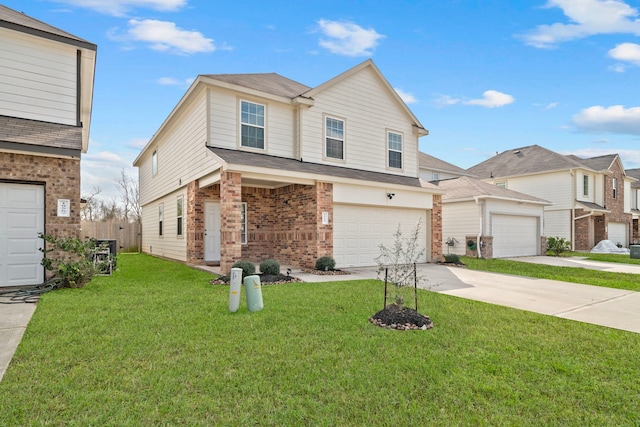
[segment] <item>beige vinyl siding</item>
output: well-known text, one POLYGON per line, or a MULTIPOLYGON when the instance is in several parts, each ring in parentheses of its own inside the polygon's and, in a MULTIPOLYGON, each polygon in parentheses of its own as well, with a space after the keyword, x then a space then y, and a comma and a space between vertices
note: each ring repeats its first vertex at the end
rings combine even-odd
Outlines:
POLYGON ((350 168, 417 177, 418 173, 417 157, 418 153, 418 139, 414 132, 411 119, 370 68, 364 68, 359 72, 318 93, 314 98, 315 102, 313 107, 302 110, 302 157, 304 161, 338 165, 350 168), (324 159, 324 114, 345 120, 345 130, 344 161, 324 159), (387 169, 387 129, 403 135, 403 170, 387 169))
POLYGON ((604 206, 605 204, 604 199, 605 201, 604 186, 604 180, 605 178, 603 174, 596 174, 595 177, 594 197, 593 201, 599 205, 604 206))
POLYGON ((465 202, 443 203, 442 210, 442 234, 443 244, 442 248, 443 254, 451 253, 452 254, 464 255, 466 250, 466 236, 471 235, 477 236, 480 231, 480 206, 473 201, 465 202), (457 241, 454 246, 449 247, 445 242, 449 238, 455 238, 457 241))
MULTIPOLYGON (((177 236, 177 198, 182 195, 186 202, 186 187, 182 187, 177 191, 143 206, 142 221, 142 251, 148 253, 182 261, 186 261, 186 236, 177 236), (159 237, 159 219, 158 210, 160 204, 163 204, 163 235, 159 237)), ((183 231, 186 230, 187 210, 183 208, 183 231)))
POLYGON ((265 139, 265 150, 249 149, 254 152, 260 152, 281 157, 294 158, 294 111, 292 106, 273 101, 251 96, 244 96, 223 88, 211 87, 208 91, 209 104, 210 136, 208 144, 217 147, 233 149, 247 149, 240 146, 240 117, 239 112, 241 100, 257 103, 266 106, 265 139))
POLYGON ((140 194, 141 206, 149 203, 215 170, 218 166, 213 155, 206 147, 206 112, 205 91, 196 94, 190 103, 184 105, 180 113, 176 114, 155 139, 152 146, 148 147, 144 156, 139 163, 140 194), (157 150, 158 160, 158 171, 156 175, 152 175, 151 161, 152 153, 157 150))
POLYGON ((3 59, 0 63, 0 115, 72 125, 77 125, 77 48, 2 28, 0 28, 0 55, 3 59))
POLYGON ((428 182, 433 180, 433 175, 434 173, 438 174, 438 180, 444 180, 456 178, 462 176, 462 175, 445 172, 440 172, 431 170, 421 169, 419 173, 419 177, 423 180, 428 182))
POLYGON ((565 209, 569 209, 573 208, 574 201, 573 186, 573 178, 568 171, 559 172, 512 178, 507 179, 507 188, 516 191, 543 199, 552 203, 552 205, 546 207, 547 210, 565 209))
POLYGON ((570 241, 572 240, 571 231, 571 210, 556 210, 552 211, 546 210, 544 214, 543 235, 547 237, 561 237, 570 241))

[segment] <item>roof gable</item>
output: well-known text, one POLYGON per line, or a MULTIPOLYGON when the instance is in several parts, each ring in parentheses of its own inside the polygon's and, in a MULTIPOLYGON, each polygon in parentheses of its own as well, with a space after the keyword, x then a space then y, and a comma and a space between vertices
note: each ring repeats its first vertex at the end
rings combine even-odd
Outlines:
POLYGON ((539 198, 515 191, 496 186, 474 178, 463 176, 461 177, 440 181, 434 184, 439 188, 447 191, 443 196, 443 202, 458 200, 464 200, 476 198, 491 198, 541 204, 552 204, 544 199, 539 198))
POLYGON ((473 175, 464 169, 452 164, 427 154, 423 152, 419 152, 419 167, 422 169, 428 169, 441 172, 449 172, 454 174, 458 174, 464 176, 468 176, 473 175))
POLYGON ((96 45, 74 35, 17 11, 0 4, 0 27, 2 27, 29 34, 48 39, 80 47, 91 50, 98 50, 96 45))
POLYGON ((240 87, 248 88, 273 95, 292 99, 311 89, 312 88, 287 78, 275 73, 259 73, 255 74, 207 74, 203 76, 208 78, 240 87))

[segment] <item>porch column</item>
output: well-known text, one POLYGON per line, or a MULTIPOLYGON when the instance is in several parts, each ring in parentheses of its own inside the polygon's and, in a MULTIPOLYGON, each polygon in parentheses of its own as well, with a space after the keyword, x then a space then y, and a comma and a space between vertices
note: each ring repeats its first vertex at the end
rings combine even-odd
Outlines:
POLYGON ((442 260, 442 195, 433 195, 432 197, 431 224, 431 262, 438 262, 442 260))
POLYGON ((186 210, 186 226, 187 252, 186 256, 188 264, 199 264, 203 262, 204 258, 204 206, 202 194, 198 190, 198 181, 192 181, 187 186, 187 195, 186 206, 182 208, 186 210))
POLYGON ((234 172, 224 172, 221 174, 220 189, 220 197, 221 201, 220 208, 220 246, 221 244, 220 253, 221 258, 220 263, 220 269, 225 274, 230 274, 231 267, 235 262, 240 260, 242 255, 241 236, 241 223, 242 219, 241 210, 242 197, 241 190, 241 174, 234 172))
POLYGON ((310 261, 309 265, 304 266, 310 268, 315 267, 315 262, 317 258, 324 256, 333 256, 333 183, 316 182, 316 258, 310 261), (323 224, 323 220, 322 216, 325 211, 328 215, 328 224, 323 224))

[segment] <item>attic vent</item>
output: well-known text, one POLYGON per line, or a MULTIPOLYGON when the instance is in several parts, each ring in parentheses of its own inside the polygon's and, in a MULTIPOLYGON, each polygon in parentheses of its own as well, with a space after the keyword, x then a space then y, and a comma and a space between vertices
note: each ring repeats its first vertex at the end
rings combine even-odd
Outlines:
POLYGON ((516 150, 515 149, 514 154, 520 154, 520 150, 516 150))

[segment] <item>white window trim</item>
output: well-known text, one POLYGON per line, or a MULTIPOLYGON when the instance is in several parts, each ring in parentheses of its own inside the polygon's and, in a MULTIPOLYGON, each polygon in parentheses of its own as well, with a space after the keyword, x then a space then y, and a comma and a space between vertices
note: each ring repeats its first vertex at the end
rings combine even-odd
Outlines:
POLYGON ((612 193, 613 199, 617 199, 618 189, 617 180, 618 182, 617 178, 612 178, 612 193))
POLYGON ((158 156, 157 149, 156 149, 152 151, 151 166, 152 176, 156 176, 158 172, 158 156))
POLYGON ((322 122, 323 130, 323 140, 322 144, 323 150, 322 155, 324 160, 333 162, 346 163, 347 155, 347 130, 346 119, 338 116, 327 114, 323 114, 323 124, 322 122), (340 121, 343 123, 342 153, 342 159, 337 158, 333 157, 327 156, 327 119, 332 119, 340 121))
POLYGON ((405 150, 404 151, 405 142, 404 133, 390 129, 386 129, 385 135, 386 135, 385 141, 386 147, 386 169, 392 171, 404 171, 405 158, 404 154, 405 150), (401 136, 402 149, 400 151, 396 150, 392 150, 389 145, 389 138, 391 133, 401 136), (391 151, 396 152, 400 152, 401 158, 401 168, 389 166, 390 159, 389 155, 391 151))
POLYGON ((507 184, 506 181, 496 181, 495 184, 497 187, 505 189, 507 188, 507 184))
POLYGON ((176 238, 183 238, 184 236, 185 223, 184 218, 185 217, 184 212, 184 195, 179 195, 176 200, 176 238), (182 204, 181 205, 182 214, 179 214, 178 203, 182 204), (177 227, 179 223, 182 227, 177 227))
POLYGON ((583 176, 583 189, 582 193, 583 197, 589 197, 589 186, 590 182, 589 175, 585 174, 583 176))
POLYGON ((164 234, 164 204, 160 202, 158 209, 158 236, 163 238, 164 234))
MULTIPOLYGON (((268 104, 254 100, 252 100, 245 98, 238 98, 237 110, 238 118, 238 132, 237 145, 238 149, 263 153, 267 152, 267 142, 268 104), (261 127, 264 132, 264 137, 263 148, 251 147, 246 146, 242 145, 242 127, 244 123, 242 121, 242 103, 245 102, 262 106, 264 109, 264 126, 261 127)), ((259 126, 247 123, 246 125, 261 128, 259 126)))
POLYGON ((435 172, 433 172, 432 175, 432 180, 430 181, 439 181, 440 177, 439 179, 439 173, 435 172))
POLYGON ((247 240, 248 229, 248 225, 247 227, 248 221, 247 219, 248 215, 247 204, 246 202, 242 202, 242 209, 244 212, 244 218, 242 218, 242 211, 241 214, 241 244, 247 244, 248 238, 247 240))

